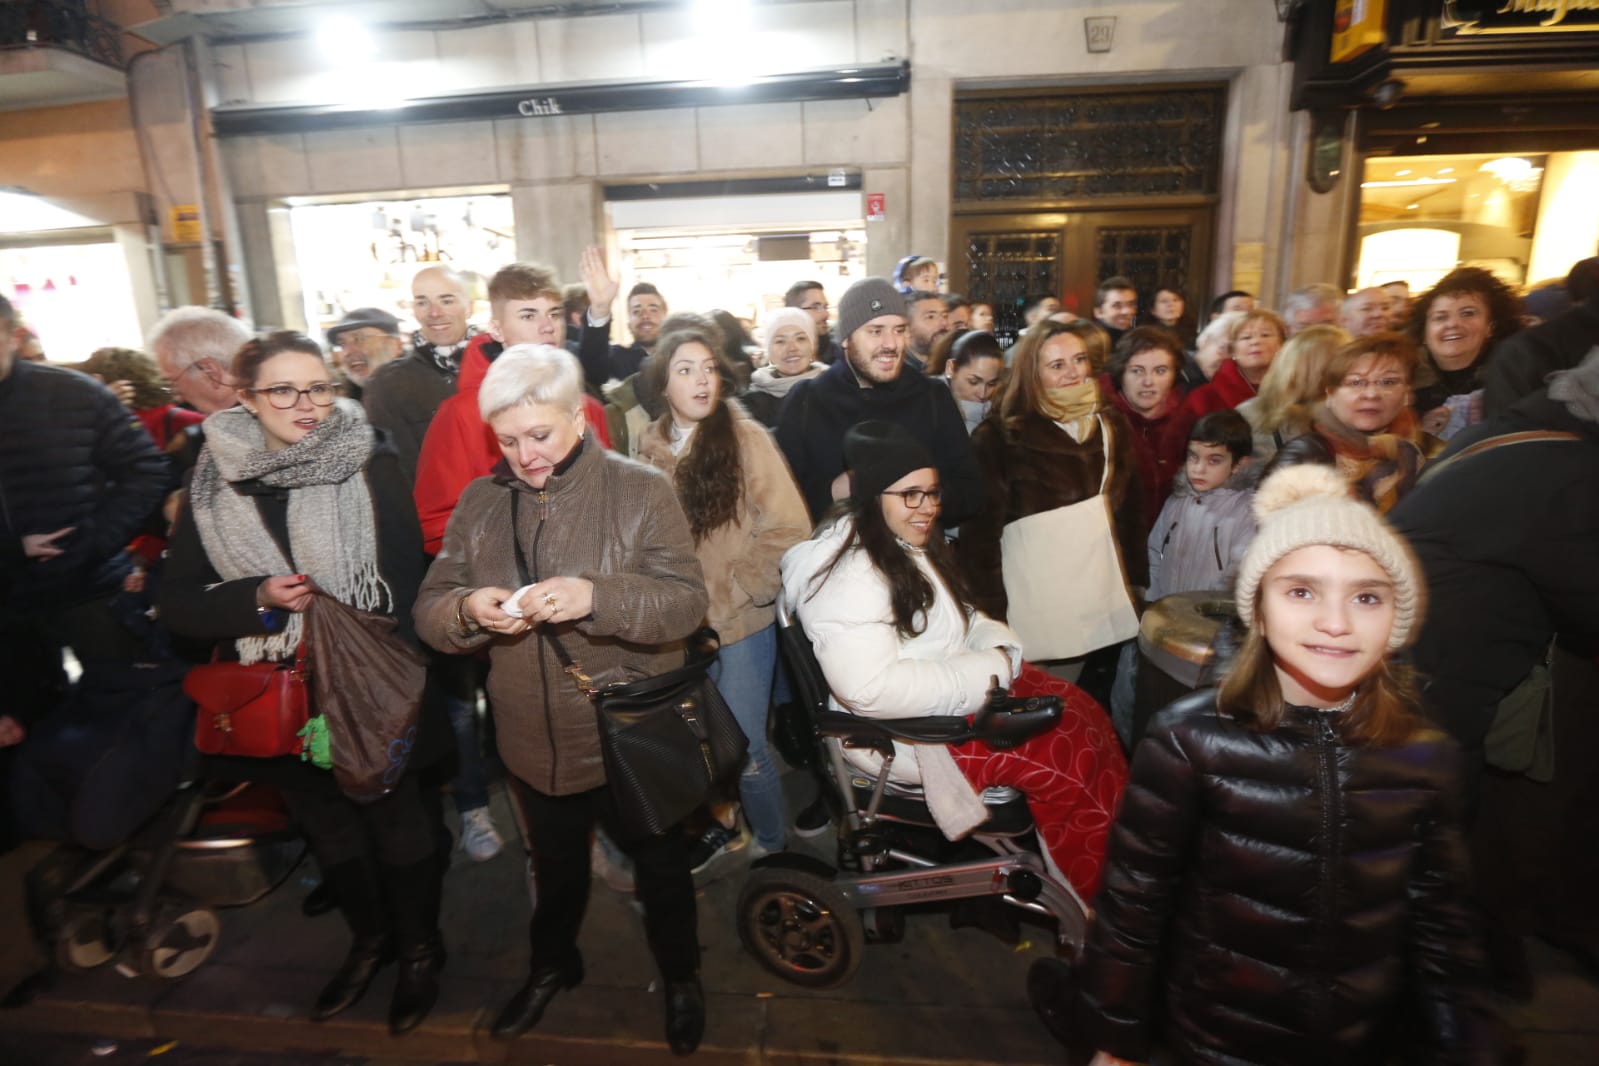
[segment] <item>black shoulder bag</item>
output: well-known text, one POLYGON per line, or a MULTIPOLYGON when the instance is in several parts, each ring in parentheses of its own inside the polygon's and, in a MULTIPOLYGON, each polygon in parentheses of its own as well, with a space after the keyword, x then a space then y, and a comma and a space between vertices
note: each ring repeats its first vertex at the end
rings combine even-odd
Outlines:
MULTIPOLYGON (((718 653, 716 632, 705 626, 688 639, 683 667, 641 680, 598 686, 587 676, 553 631, 539 629, 538 640, 548 638, 565 672, 595 707, 607 780, 622 829, 636 836, 663 835, 703 802, 715 783, 740 769, 749 742, 707 672, 718 653)), ((513 489, 512 506, 513 541, 520 580, 524 586, 534 583, 519 537, 518 514, 521 493, 513 489)))

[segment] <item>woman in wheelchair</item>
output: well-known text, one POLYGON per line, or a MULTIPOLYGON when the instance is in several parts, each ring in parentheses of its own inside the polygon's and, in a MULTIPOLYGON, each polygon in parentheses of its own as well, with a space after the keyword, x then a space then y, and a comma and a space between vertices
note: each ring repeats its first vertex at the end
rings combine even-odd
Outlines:
MULTIPOLYGON (((1020 694, 1060 694, 1066 707, 1059 724, 1007 751, 994 750, 978 739, 958 745, 896 743, 889 779, 899 784, 919 784, 938 827, 952 840, 976 829, 988 817, 978 791, 1006 785, 1025 793, 1048 867, 1086 899, 1097 887, 1109 830, 1127 770, 1105 712, 1085 693, 1023 664, 1019 638, 1005 625, 973 609, 939 527, 939 477, 933 458, 904 428, 872 420, 850 429, 843 444, 853 490, 846 509, 785 555, 782 566, 784 593, 809 638, 838 709, 880 719, 975 714, 996 682, 1020 694)), ((846 749, 846 757, 870 774, 878 772, 882 758, 870 750, 846 749)))

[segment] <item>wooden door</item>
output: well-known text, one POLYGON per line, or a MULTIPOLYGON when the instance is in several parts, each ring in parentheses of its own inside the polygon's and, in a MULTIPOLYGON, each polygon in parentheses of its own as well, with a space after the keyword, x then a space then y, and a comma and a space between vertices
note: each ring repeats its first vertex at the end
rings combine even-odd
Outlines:
POLYGON ((1003 343, 1011 343, 1023 327, 1022 306, 1030 294, 1051 293, 1061 299, 1065 308, 1082 317, 1091 317, 1095 292, 1100 280, 1120 274, 1131 279, 1140 294, 1141 306, 1151 300, 1155 286, 1169 284, 1179 287, 1192 309, 1208 304, 1213 214, 1209 207, 961 215, 953 218, 949 272, 951 289, 976 302, 989 302, 995 311, 995 329, 1003 343))

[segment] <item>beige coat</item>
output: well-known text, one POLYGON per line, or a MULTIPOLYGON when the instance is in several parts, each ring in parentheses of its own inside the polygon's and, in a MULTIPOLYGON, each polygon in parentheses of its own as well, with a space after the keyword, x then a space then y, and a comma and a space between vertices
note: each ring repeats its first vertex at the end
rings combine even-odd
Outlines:
MULTIPOLYGON (((772 436, 735 401, 727 405, 733 416, 742 472, 743 494, 734 520, 710 533, 697 547, 709 597, 708 622, 726 646, 758 632, 775 621, 775 601, 781 582, 778 565, 785 551, 810 535, 810 525, 806 505, 772 436)), ((638 458, 664 471, 669 479, 674 478, 680 456, 673 456, 669 442, 670 412, 648 427, 640 443, 638 458)))
POLYGON ((518 533, 534 581, 555 576, 578 576, 593 583, 593 611, 587 619, 554 627, 565 649, 598 684, 643 678, 682 665, 683 643, 706 614, 707 596, 689 528, 670 484, 655 470, 605 450, 589 434, 579 457, 567 472, 551 476, 544 491, 533 489, 502 466, 468 485, 447 526, 442 547, 421 588, 414 611, 419 636, 430 645, 445 652, 466 652, 490 644, 489 693, 495 717, 500 756, 510 771, 545 795, 566 795, 597 788, 606 782, 594 708, 562 669, 541 627, 511 638, 463 630, 457 623, 457 606, 469 591, 485 586, 520 587, 511 529, 511 496, 519 495, 518 533))

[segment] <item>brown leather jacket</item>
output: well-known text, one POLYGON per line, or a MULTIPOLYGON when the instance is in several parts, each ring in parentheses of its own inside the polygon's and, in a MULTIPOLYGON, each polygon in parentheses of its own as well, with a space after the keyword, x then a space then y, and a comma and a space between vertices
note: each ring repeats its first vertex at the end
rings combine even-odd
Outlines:
POLYGON ((512 537, 512 494, 521 494, 517 531, 534 580, 557 576, 577 576, 594 583, 592 615, 581 621, 555 627, 564 648, 598 684, 643 678, 683 664, 683 643, 706 615, 707 594, 688 525, 671 485, 660 472, 601 448, 590 433, 573 465, 536 491, 500 464, 493 475, 473 481, 462 494, 416 602, 417 634, 431 646, 447 652, 465 652, 490 644, 489 692, 497 727, 500 756, 510 771, 545 795, 567 795, 599 787, 606 781, 594 708, 562 670, 547 636, 537 628, 511 638, 462 630, 457 623, 458 602, 471 590, 490 585, 514 590, 520 586, 512 537))

